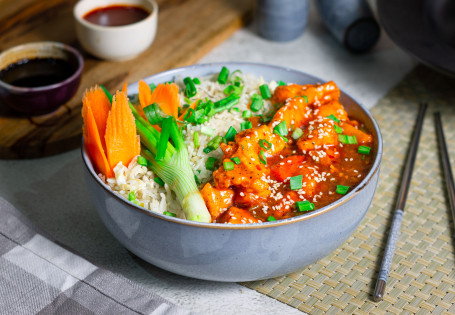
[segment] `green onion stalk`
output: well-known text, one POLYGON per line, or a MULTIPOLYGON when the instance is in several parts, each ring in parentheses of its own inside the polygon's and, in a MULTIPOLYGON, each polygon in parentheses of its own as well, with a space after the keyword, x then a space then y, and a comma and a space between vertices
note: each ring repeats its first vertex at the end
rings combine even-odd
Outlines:
MULTIPOLYGON (((155 103, 144 108, 144 112, 148 120, 144 119, 137 111, 130 102, 129 105, 135 118, 137 131, 141 140, 141 155, 148 160, 147 166, 174 191, 181 205, 187 219, 200 222, 211 222, 211 216, 201 195, 195 181, 193 172, 191 168, 187 149, 182 135, 174 117, 163 114, 158 104, 155 103), (159 125, 166 128, 166 131, 159 132, 151 125, 159 125), (164 136, 167 141, 159 140, 164 136), (173 144, 169 142, 169 138, 173 140, 173 144)), ((112 103, 112 95, 103 87, 102 87, 108 97, 112 103)))

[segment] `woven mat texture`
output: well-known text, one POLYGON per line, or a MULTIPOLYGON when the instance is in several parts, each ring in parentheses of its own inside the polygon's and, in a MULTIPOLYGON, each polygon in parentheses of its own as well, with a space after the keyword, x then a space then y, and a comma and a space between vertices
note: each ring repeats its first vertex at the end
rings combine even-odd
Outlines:
POLYGON ((366 216, 352 236, 339 248, 330 255, 310 266, 288 275, 260 281, 241 283, 248 287, 310 314, 332 314, 336 313, 359 314, 455 314, 455 276, 454 229, 440 161, 433 114, 434 111, 441 111, 445 134, 452 165, 455 166, 455 81, 420 65, 410 73, 373 108, 372 112, 380 127, 383 136, 384 150, 379 182, 374 199, 366 216), (417 115, 419 101, 427 101, 429 105, 425 119, 417 157, 399 237, 391 269, 384 300, 378 303, 373 302, 371 298, 377 278, 398 192, 401 175, 417 115))

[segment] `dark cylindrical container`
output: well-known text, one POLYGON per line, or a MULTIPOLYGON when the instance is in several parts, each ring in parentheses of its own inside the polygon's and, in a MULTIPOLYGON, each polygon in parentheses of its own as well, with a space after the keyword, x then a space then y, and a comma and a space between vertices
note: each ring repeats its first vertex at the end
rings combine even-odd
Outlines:
POLYGON ((324 23, 334 37, 350 51, 357 53, 366 52, 374 46, 378 40, 380 35, 380 27, 374 17, 368 3, 364 0, 316 0, 317 7, 324 23))

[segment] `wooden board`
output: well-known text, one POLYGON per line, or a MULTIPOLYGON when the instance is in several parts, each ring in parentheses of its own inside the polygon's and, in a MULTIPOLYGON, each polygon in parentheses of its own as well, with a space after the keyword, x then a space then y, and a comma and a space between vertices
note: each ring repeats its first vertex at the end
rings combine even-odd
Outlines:
POLYGON ((84 90, 95 84, 102 84, 110 90, 118 89, 126 81, 132 83, 142 78, 161 71, 194 63, 205 54, 228 37, 248 20, 252 13, 253 0, 158 0, 159 10, 158 33, 151 47, 135 59, 122 62, 110 62, 99 60, 83 51, 77 40, 72 12, 76 0, 48 0, 44 1, 28 0, 0 0, 0 51, 24 43, 36 41, 56 41, 66 43, 76 48, 84 55, 85 65, 80 87, 74 98, 55 112, 47 115, 36 117, 26 117, 7 108, 4 104, 0 104, 0 158, 9 159, 42 157, 59 153, 78 147, 81 143, 81 98, 84 90))

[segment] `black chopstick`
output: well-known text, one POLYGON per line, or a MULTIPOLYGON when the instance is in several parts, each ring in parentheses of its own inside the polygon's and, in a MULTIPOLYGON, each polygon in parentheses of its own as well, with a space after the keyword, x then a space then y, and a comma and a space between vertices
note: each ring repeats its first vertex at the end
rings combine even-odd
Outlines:
POLYGON ((409 188, 418 147, 424 118, 427 107, 427 103, 421 103, 419 109, 417 121, 412 139, 403 174, 400 186, 397 202, 395 207, 394 216, 383 258, 373 297, 373 300, 377 302, 382 300, 385 290, 390 268, 394 254, 395 248, 399 233, 407 195, 409 188))
POLYGON ((451 209, 453 219, 455 222, 455 189, 453 176, 447 147, 444 134, 440 113, 436 111, 435 116, 436 129, 438 137, 440 149, 440 153, 443 166, 443 170, 445 175, 445 179, 447 188, 447 192, 449 197, 449 201, 451 209))

